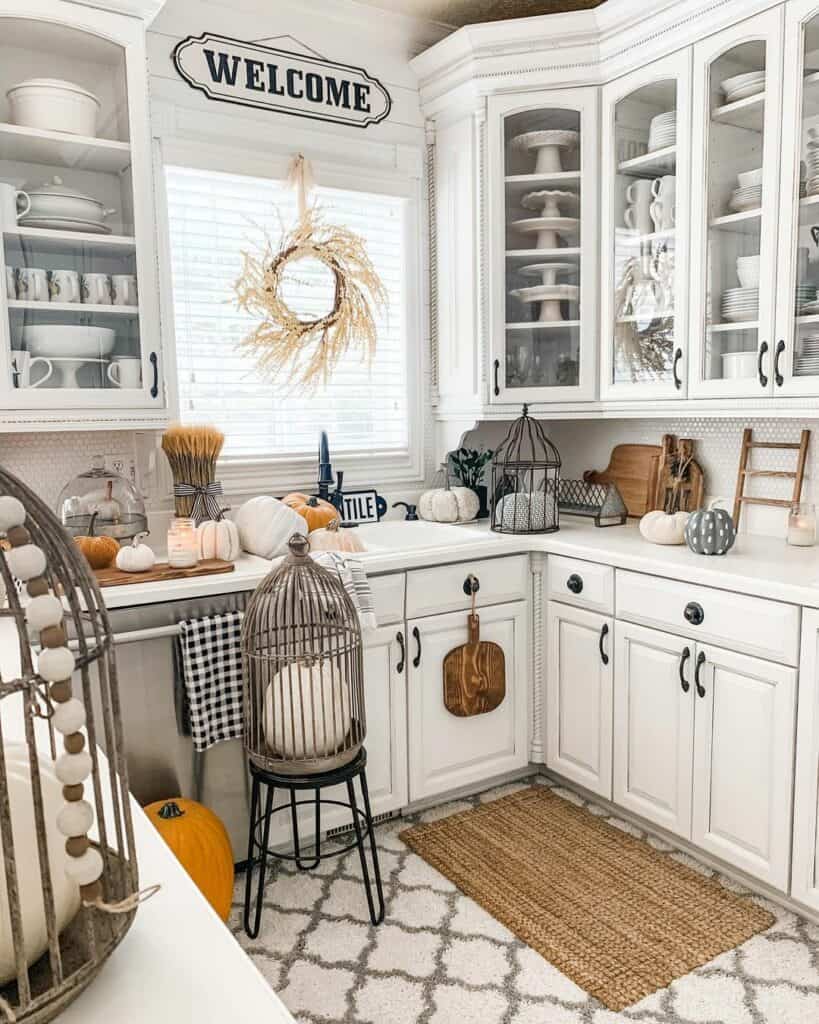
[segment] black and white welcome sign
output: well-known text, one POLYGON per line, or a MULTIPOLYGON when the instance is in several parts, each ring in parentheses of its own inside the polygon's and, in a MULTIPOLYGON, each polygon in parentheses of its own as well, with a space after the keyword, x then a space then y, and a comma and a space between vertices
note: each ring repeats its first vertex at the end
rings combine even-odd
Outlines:
POLYGON ((242 41, 210 33, 204 33, 197 37, 187 37, 175 46, 172 56, 177 72, 195 89, 202 91, 211 99, 338 123, 363 127, 380 122, 388 116, 391 106, 390 96, 382 84, 363 69, 313 56, 242 41))

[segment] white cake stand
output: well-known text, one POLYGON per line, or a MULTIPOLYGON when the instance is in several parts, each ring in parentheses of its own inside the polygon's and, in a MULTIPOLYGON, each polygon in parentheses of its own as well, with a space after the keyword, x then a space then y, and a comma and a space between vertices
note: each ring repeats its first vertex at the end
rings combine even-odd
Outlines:
POLYGON ((561 301, 577 301, 579 297, 579 287, 569 285, 538 285, 536 286, 513 290, 510 294, 524 302, 540 302, 540 308, 539 323, 552 323, 562 321, 560 306, 561 301))
POLYGON ((577 264, 562 262, 552 262, 550 263, 541 263, 524 266, 518 271, 521 276, 527 277, 540 278, 540 283, 545 286, 557 285, 557 277, 565 275, 576 274, 578 270, 577 264))
POLYGON ((104 364, 108 361, 103 359, 80 357, 75 358, 69 357, 48 357, 50 362, 54 364, 54 375, 47 386, 54 388, 79 388, 78 373, 81 368, 88 364, 104 364))
POLYGON ((512 222, 512 227, 523 233, 537 235, 536 248, 540 250, 549 250, 558 248, 558 237, 575 235, 579 225, 579 219, 567 217, 539 217, 537 218, 528 218, 512 222))
POLYGON ((521 201, 521 206, 526 209, 539 211, 542 217, 559 217, 564 210, 560 207, 576 207, 578 200, 578 195, 573 192, 562 190, 539 190, 525 195, 521 201))
POLYGON ((515 137, 511 141, 511 146, 516 149, 524 151, 536 151, 534 174, 548 174, 559 173, 563 171, 561 151, 567 152, 577 147, 579 140, 579 132, 569 130, 545 130, 528 132, 515 137))

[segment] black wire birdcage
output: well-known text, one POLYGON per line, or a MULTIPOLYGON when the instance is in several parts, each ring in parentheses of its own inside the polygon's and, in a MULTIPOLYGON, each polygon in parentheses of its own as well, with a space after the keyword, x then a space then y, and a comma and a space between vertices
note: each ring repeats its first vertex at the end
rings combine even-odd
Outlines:
POLYGON ((513 423, 507 436, 497 448, 492 459, 491 476, 492 514, 491 527, 494 532, 517 534, 548 533, 559 530, 558 505, 558 491, 561 462, 558 451, 545 435, 540 424, 528 415, 528 406, 524 405, 521 417, 513 423))

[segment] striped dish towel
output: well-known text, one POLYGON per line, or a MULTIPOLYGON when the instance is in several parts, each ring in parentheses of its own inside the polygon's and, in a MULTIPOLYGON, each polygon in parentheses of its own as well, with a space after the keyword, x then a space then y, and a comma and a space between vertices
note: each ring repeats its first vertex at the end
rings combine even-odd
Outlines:
POLYGON ((317 564, 330 571, 336 573, 351 599, 358 614, 360 625, 363 632, 375 630, 377 623, 369 581, 360 560, 347 557, 339 552, 328 551, 310 554, 317 564))

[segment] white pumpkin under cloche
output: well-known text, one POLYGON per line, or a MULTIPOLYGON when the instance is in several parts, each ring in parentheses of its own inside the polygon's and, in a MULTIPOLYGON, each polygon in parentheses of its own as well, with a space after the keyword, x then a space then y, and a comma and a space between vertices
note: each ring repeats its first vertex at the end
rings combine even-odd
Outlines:
POLYGON ((197 528, 197 534, 200 559, 205 560, 217 559, 234 563, 239 556, 241 549, 239 530, 235 522, 225 518, 218 520, 204 520, 197 528))
POLYGON ((481 506, 477 493, 467 487, 443 487, 430 489, 421 494, 418 505, 418 514, 422 520, 444 523, 460 523, 469 522, 475 519, 481 506))
POLYGON ((132 573, 137 573, 149 571, 155 565, 156 557, 152 549, 141 540, 147 534, 137 534, 131 543, 120 548, 116 556, 116 567, 122 571, 132 573))
POLYGON ((644 539, 652 543, 660 545, 682 545, 685 541, 685 529, 689 516, 689 512, 679 511, 670 513, 660 510, 655 510, 647 513, 641 518, 639 525, 640 532, 644 539))

